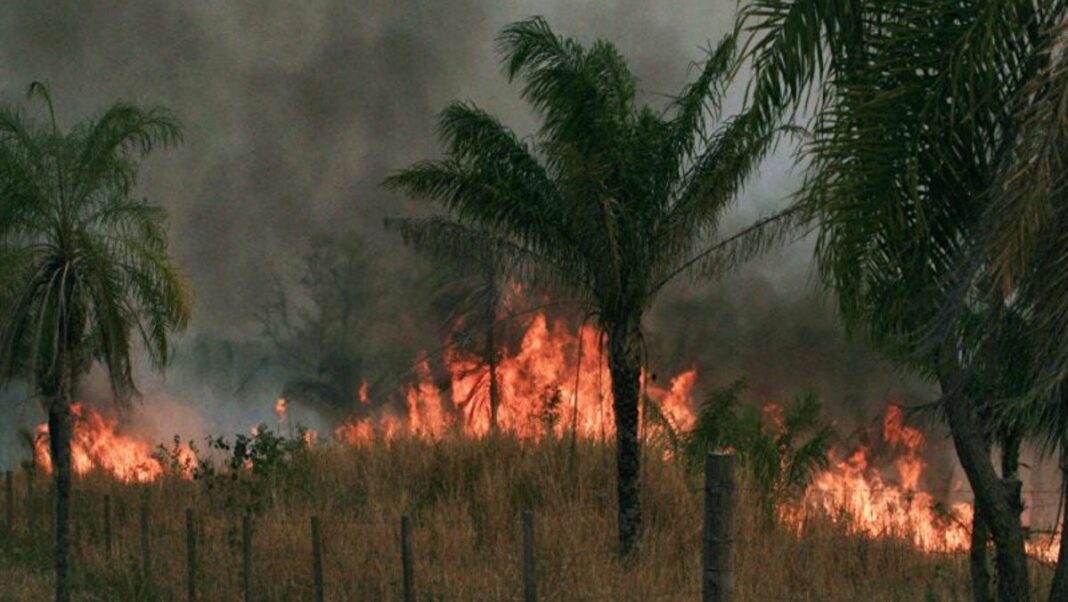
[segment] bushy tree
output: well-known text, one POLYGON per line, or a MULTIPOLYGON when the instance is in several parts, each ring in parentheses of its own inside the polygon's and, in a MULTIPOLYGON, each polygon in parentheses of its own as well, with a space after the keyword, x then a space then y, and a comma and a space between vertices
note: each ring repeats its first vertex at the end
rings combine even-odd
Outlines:
POLYGON ((361 238, 351 233, 344 236, 316 236, 298 267, 300 273, 295 286, 291 287, 282 282, 276 284, 267 300, 258 307, 258 317, 265 334, 274 344, 281 364, 289 375, 282 394, 338 414, 349 411, 356 403, 358 392, 365 377, 365 362, 368 345, 367 341, 376 289, 372 260, 361 238))

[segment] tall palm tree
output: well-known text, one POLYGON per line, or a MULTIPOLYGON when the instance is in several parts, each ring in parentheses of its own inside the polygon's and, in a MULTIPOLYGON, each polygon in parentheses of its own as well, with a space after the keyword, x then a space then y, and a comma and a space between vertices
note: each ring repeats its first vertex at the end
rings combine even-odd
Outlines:
MULTIPOLYGON (((754 0, 743 10, 742 23, 756 36, 751 48, 757 75, 752 86, 754 122, 767 126, 800 107, 811 93, 811 141, 805 150, 811 166, 796 206, 819 224, 817 254, 821 278, 835 292, 844 322, 893 358, 938 382, 942 389, 941 405, 962 464, 976 497, 976 531, 988 528, 995 542, 999 599, 1031 600, 1017 494, 1002 485, 1015 479, 1013 463, 1007 461, 1000 476, 990 457, 989 441, 997 426, 981 418, 994 407, 994 398, 1021 391, 1027 384, 1007 356, 1028 354, 1028 338, 1015 335, 1025 314, 1009 302, 1015 291, 994 288, 974 276, 989 258, 976 250, 1002 168, 1025 142, 1015 114, 1031 83, 1048 62, 1055 23, 1063 21, 1066 3, 1057 0, 754 0)), ((974 599, 989 600, 984 566, 973 564, 974 599)), ((1005 439, 1006 450, 1018 444, 1018 429, 1005 439)), ((982 560, 985 538, 976 537, 976 558, 982 560)))
POLYGON ((180 125, 168 110, 120 103, 64 132, 58 126, 49 90, 37 82, 30 87, 30 97, 42 101, 48 118, 42 122, 15 106, 0 107, 0 290, 6 291, 0 300, 0 383, 20 378, 32 382, 47 414, 55 487, 55 569, 57 602, 69 601, 69 514, 71 483, 71 403, 80 377, 96 362, 105 369, 118 400, 135 392, 130 354, 137 340, 158 367, 168 361, 170 333, 186 324, 191 304, 190 290, 167 254, 164 210, 132 197, 140 159, 158 145, 167 146, 180 141, 180 125))
POLYGON ((735 36, 728 36, 710 52, 693 81, 662 111, 638 104, 636 79, 613 44, 600 39, 588 47, 554 33, 544 18, 536 17, 508 25, 497 38, 506 77, 523 82, 522 94, 542 120, 540 130, 526 142, 488 113, 468 103, 452 103, 441 113, 440 126, 446 158, 418 163, 390 177, 386 184, 440 203, 451 215, 433 220, 410 220, 405 226, 409 240, 463 260, 475 249, 488 249, 500 272, 552 290, 568 292, 596 318, 606 337, 616 423, 618 519, 621 554, 631 552, 639 541, 641 526, 638 408, 643 342, 642 318, 660 289, 679 274, 690 271, 717 272, 772 243, 782 228, 759 228, 715 244, 718 222, 767 148, 772 133, 756 136, 741 122, 719 119, 721 98, 736 68, 735 36))
MULTIPOLYGON (((1062 473, 1068 478, 1068 340, 1068 306, 1065 287, 1068 259, 1068 133, 1068 65, 1063 47, 1068 31, 1068 8, 1058 5, 1059 11, 1037 25, 1043 29, 1045 61, 1012 101, 1013 125, 1018 133, 997 172, 989 205, 983 215, 969 266, 962 279, 967 289, 976 289, 1010 300, 1002 311, 1020 317, 1018 330, 1026 343, 1023 392, 1007 398, 994 410, 998 417, 1027 431, 1052 455, 1059 457, 1062 473)), ((1068 546, 1062 544, 1049 599, 1068 599, 1068 546)), ((957 298, 947 315, 959 315, 965 303, 957 298)), ((1062 510, 1068 507, 1068 485, 1062 492, 1062 510)), ((982 345, 985 337, 980 337, 971 344, 982 345)))

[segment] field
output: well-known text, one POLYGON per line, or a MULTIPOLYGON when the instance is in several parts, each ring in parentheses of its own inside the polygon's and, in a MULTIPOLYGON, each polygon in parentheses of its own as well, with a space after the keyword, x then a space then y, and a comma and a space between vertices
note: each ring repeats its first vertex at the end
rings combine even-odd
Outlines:
MULTIPOLYGON (((623 563, 614 554, 614 448, 597 442, 547 439, 535 444, 502 437, 478 440, 459 438, 438 442, 405 439, 360 448, 319 444, 279 461, 257 476, 246 470, 189 481, 173 473, 146 485, 124 484, 96 473, 76 480, 74 504, 75 600, 186 600, 186 508, 192 508, 196 537, 197 595, 200 600, 242 600, 242 515, 252 509, 252 586, 255 600, 312 600, 314 589, 310 518, 317 515, 321 523, 325 600, 401 600, 400 520, 403 513, 411 517, 416 600, 522 600, 520 515, 528 509, 534 512, 537 587, 539 600, 699 600, 702 509, 701 477, 649 450, 644 465, 645 539, 639 556, 623 563), (141 500, 148 500, 151 556, 151 590, 141 578, 141 500), (112 506, 112 554, 108 557, 104 533, 104 496, 112 506)), ((898 540, 847 535, 844 524, 812 519, 800 537, 770 519, 742 478, 733 551, 738 601, 951 601, 968 599, 966 557, 923 553, 898 540)), ((27 504, 25 473, 15 476, 15 531, 0 544, 0 600, 42 600, 50 598, 50 534, 48 530, 47 480, 38 475, 32 506, 27 504)), ((1035 566, 1041 588, 1050 570, 1035 566)))

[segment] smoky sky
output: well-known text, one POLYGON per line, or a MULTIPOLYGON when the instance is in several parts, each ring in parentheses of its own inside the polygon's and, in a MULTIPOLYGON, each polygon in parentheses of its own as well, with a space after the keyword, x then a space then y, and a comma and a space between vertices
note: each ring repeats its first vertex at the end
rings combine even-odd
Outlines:
MULTIPOLYGON (((0 92, 6 102, 22 102, 27 84, 37 79, 51 84, 61 125, 68 125, 121 98, 166 106, 176 112, 186 127, 182 146, 153 153, 144 164, 138 192, 169 210, 173 251, 195 286, 197 301, 191 331, 238 337, 255 336, 254 310, 271 280, 300 257, 314 233, 353 234, 364 237, 385 270, 402 271, 417 260, 381 227, 383 216, 427 212, 427 206, 379 187, 384 176, 416 160, 437 156, 436 114, 452 99, 470 100, 499 116, 522 135, 532 134, 537 122, 501 74, 494 38, 507 23, 536 14, 544 15, 558 32, 589 42, 600 36, 615 42, 639 78, 641 98, 659 106, 694 74, 694 63, 733 25, 735 0, 551 2, 337 0, 232 2, 140 0, 136 2, 6 2, 0 10, 0 92)), ((844 338, 830 308, 812 283, 811 240, 774 253, 723 282, 675 286, 665 294, 648 320, 657 357, 674 368, 697 362, 719 383, 746 374, 758 390, 777 393, 810 386, 825 388, 835 399, 919 395, 924 389, 888 370, 875 354, 844 338)), ((788 148, 782 148, 763 165, 739 200, 728 229, 782 205, 801 177, 788 148)), ((739 107, 744 82, 739 83, 727 107, 739 107)), ((392 304, 399 313, 416 299, 392 304)), ((403 289, 387 292, 404 300, 403 289)))
POLYGON ((734 2, 654 3, 631 2, 549 3, 449 1, 176 2, 149 0, 132 3, 78 2, 13 2, 0 9, 0 86, 7 101, 19 101, 29 81, 42 80, 52 85, 61 122, 66 126, 119 98, 169 106, 185 122, 185 141, 179 148, 152 154, 145 164, 139 192, 170 210, 173 248, 197 287, 197 325, 238 331, 248 326, 250 303, 280 265, 300 252, 313 231, 356 231, 394 255, 396 242, 381 231, 382 216, 406 214, 422 206, 380 189, 380 181, 393 170, 436 153, 435 115, 452 99, 472 100, 501 116, 523 133, 534 123, 500 73, 493 39, 507 22, 544 13, 561 32, 588 40, 601 36, 614 40, 629 57, 649 97, 676 92, 704 47, 729 25, 734 2))

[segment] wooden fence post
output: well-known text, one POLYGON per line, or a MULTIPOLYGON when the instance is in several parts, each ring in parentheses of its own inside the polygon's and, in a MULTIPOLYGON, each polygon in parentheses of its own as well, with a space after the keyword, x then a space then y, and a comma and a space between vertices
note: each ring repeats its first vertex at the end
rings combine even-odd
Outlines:
POLYGON ((315 592, 315 602, 324 602, 324 589, 322 559, 322 547, 320 525, 320 520, 318 516, 311 516, 311 529, 313 553, 313 565, 315 592))
POLYGON ((196 542, 193 511, 191 507, 187 507, 185 512, 187 555, 187 597, 189 602, 195 602, 196 596, 196 542))
POLYGON ((34 486, 34 472, 32 467, 27 467, 26 471, 27 479, 26 501, 27 511, 27 530, 32 533, 35 529, 36 518, 35 513, 34 486))
MULTIPOLYGON (((69 497, 70 500, 68 513, 70 529, 69 534, 73 556, 77 557, 82 555, 82 542, 84 526, 82 523, 83 514, 80 510, 84 507, 84 502, 75 498, 80 494, 72 483, 71 491, 69 497)), ((55 528, 55 517, 53 513, 52 523, 55 528)), ((51 505, 55 503, 53 498, 51 505)))
POLYGON ((247 514, 243 517, 242 526, 243 538, 243 584, 244 598, 245 602, 251 602, 252 598, 251 580, 252 566, 252 531, 251 516, 247 514))
POLYGON ((401 552, 403 587, 403 598, 404 602, 415 602, 415 595, 414 572, 412 564, 412 553, 410 539, 410 518, 406 514, 401 517, 401 552))
POLYGON ((10 469, 5 472, 5 508, 6 516, 5 521, 7 534, 13 533, 14 525, 14 495, 13 474, 10 469))
POLYGON ((522 513, 522 531, 523 545, 522 564, 523 586, 523 602, 537 602, 537 590, 535 572, 535 543, 533 511, 527 510, 522 513))
POLYGON ((104 495, 104 535, 106 556, 111 559, 112 553, 112 524, 111 501, 110 495, 104 495))
POLYGON ((733 602, 733 578, 731 566, 731 549, 736 490, 734 473, 736 460, 735 455, 710 453, 706 457, 704 530, 703 539, 702 602, 733 602))
POLYGON ((140 517, 141 537, 142 575, 143 584, 147 592, 151 587, 152 583, 151 560, 150 535, 149 531, 150 523, 150 515, 148 490, 144 490, 142 496, 140 517))

